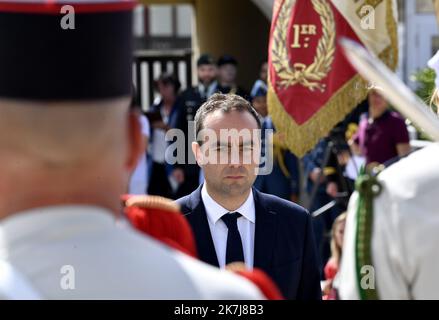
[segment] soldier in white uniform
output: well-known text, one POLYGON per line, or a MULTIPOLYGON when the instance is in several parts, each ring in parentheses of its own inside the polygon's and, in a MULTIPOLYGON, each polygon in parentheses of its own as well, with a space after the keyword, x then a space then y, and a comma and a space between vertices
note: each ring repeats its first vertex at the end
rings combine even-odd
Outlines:
POLYGON ((131 85, 131 12, 134 2, 115 0, 94 1, 93 5, 80 1, 68 1, 75 9, 75 20, 63 19, 62 4, 56 1, 24 3, 17 0, 17 3, 0 1, 0 133, 0 298, 85 299, 262 299, 261 293, 251 282, 225 271, 221 271, 195 260, 135 231, 120 219, 120 195, 126 191, 130 174, 142 152, 138 114, 129 110, 131 85))
MULTIPOLYGON (((350 201, 345 231, 342 264, 336 281, 341 299, 439 299, 439 279, 437 275, 439 268, 439 214, 437 198, 439 191, 439 144, 436 142, 412 154, 387 168, 376 177, 370 176, 359 181, 361 191, 354 193, 350 201)), ((429 63, 439 74, 438 54, 429 63)))

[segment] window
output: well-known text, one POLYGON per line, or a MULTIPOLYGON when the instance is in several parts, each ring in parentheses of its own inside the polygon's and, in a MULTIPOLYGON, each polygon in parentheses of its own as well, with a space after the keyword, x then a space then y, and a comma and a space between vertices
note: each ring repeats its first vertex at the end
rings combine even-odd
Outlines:
POLYGON ((416 13, 421 14, 434 14, 435 12, 434 5, 432 0, 416 0, 416 13))
POLYGON ((179 5, 176 7, 177 11, 177 26, 176 30, 178 38, 179 37, 190 37, 192 32, 191 28, 192 16, 192 6, 190 5, 179 5))
POLYGON ((173 36, 173 29, 172 6, 168 5, 150 5, 149 8, 149 28, 151 36, 173 36))

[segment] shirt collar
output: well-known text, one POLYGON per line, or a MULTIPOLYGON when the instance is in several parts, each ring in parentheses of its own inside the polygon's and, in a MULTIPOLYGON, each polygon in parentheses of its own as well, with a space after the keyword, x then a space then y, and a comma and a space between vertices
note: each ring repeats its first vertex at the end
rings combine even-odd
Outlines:
MULTIPOLYGON (((221 219, 222 216, 230 211, 226 209, 216 202, 208 193, 204 183, 202 188, 201 193, 202 200, 205 207, 208 220, 213 224, 216 224, 217 221, 221 219)), ((255 207, 252 188, 249 195, 244 203, 236 210, 233 212, 238 212, 244 217, 251 222, 255 224, 255 207)))
POLYGON ((198 82, 198 89, 200 93, 204 93, 205 91, 205 86, 204 84, 200 82, 199 84, 198 82))
MULTIPOLYGON (((388 109, 384 111, 383 114, 382 114, 378 117, 374 119, 373 119, 369 117, 368 122, 371 123, 373 123, 381 121, 386 118, 390 115, 390 109, 389 111, 388 109)), ((367 115, 369 116, 369 114, 367 115)))
POLYGON ((206 87, 203 83, 199 82, 198 85, 198 89, 200 93, 203 93, 207 95, 208 96, 212 95, 216 89, 217 85, 217 81, 214 81, 211 83, 206 87))

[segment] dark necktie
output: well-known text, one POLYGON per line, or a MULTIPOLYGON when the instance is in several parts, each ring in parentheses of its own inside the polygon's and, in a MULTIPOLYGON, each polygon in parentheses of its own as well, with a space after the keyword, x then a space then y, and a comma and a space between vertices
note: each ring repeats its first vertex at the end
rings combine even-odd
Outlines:
POLYGON ((242 216, 239 212, 235 212, 233 213, 228 213, 222 216, 221 218, 226 225, 228 229, 227 241, 226 256, 226 264, 239 261, 240 262, 244 262, 244 256, 242 243, 241 238, 237 225, 237 219, 242 216))

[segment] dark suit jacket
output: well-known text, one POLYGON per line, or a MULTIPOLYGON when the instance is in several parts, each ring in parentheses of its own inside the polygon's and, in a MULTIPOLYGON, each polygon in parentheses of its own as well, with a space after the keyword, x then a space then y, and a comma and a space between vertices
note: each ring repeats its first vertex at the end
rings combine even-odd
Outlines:
MULTIPOLYGON (((276 283, 286 299, 298 299, 302 300, 321 299, 320 278, 317 256, 313 235, 311 217, 305 209, 293 203, 274 196, 262 193, 253 188, 256 218, 255 227, 254 262, 254 267, 264 270, 276 283)), ((192 194, 176 200, 193 229, 199 257, 202 261, 215 266, 219 266, 213 242, 208 223, 207 216, 201 196, 201 185, 192 194)))

